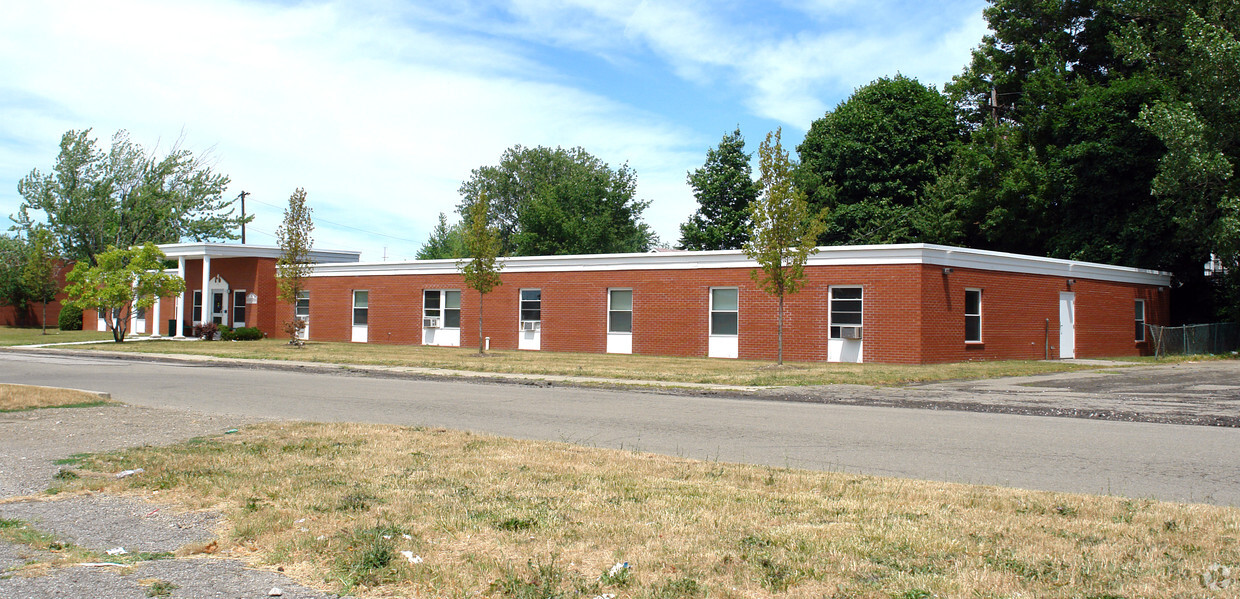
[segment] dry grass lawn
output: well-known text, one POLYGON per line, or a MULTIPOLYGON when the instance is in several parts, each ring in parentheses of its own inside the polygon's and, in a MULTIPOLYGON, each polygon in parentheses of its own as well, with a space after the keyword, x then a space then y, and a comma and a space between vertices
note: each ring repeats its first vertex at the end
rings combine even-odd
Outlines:
POLYGON ((96 394, 75 390, 23 385, 5 384, 0 384, 0 412, 22 411, 42 408, 63 407, 92 407, 113 402, 96 394))
POLYGON ((887 385, 911 382, 1027 375, 1094 368, 1079 364, 1037 361, 1000 361, 929 365, 806 363, 789 363, 778 369, 768 362, 656 356, 519 351, 515 350, 492 351, 480 357, 474 348, 311 342, 300 349, 288 345, 285 340, 268 339, 250 342, 165 341, 85 346, 93 349, 148 353, 191 354, 233 358, 417 367, 486 372, 582 376, 617 379, 743 385, 813 385, 839 383, 887 385))
POLYGON ((53 326, 47 329, 44 335, 42 328, 0 326, 0 346, 13 346, 52 343, 60 343, 84 341, 111 340, 113 335, 109 332, 83 331, 62 331, 53 326))
POLYGON ((227 514, 228 530, 218 549, 285 571, 310 583, 364 596, 471 597, 742 597, 1171 597, 1236 596, 1205 590, 1200 577, 1213 563, 1240 565, 1240 509, 726 464, 547 442, 531 442, 451 431, 368 425, 299 423, 263 425, 167 448, 141 448, 86 458, 80 467, 100 474, 144 467, 145 474, 120 480, 87 472, 55 492, 90 489, 151 495, 192 508, 217 508, 227 514))

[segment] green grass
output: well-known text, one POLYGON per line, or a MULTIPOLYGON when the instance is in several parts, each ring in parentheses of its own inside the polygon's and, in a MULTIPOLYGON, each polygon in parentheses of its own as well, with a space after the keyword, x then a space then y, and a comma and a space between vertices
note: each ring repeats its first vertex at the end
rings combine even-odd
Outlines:
POLYGON ((50 343, 61 343, 103 340, 111 340, 113 335, 109 332, 85 331, 61 331, 54 327, 48 327, 46 336, 40 328, 2 326, 0 330, 0 346, 15 346, 50 343))
POLYGON ((284 340, 267 339, 253 342, 214 342, 162 340, 150 342, 85 346, 90 349, 131 352, 213 356, 222 358, 312 362, 348 365, 380 365, 510 374, 559 375, 670 383, 707 383, 749 386, 815 385, 841 383, 868 385, 890 385, 915 382, 1019 376, 1098 368, 1090 365, 1041 361, 999 361, 925 365, 790 363, 777 367, 768 362, 681 357, 497 350, 480 357, 473 348, 449 348, 428 346, 309 342, 301 349, 289 346, 284 340))

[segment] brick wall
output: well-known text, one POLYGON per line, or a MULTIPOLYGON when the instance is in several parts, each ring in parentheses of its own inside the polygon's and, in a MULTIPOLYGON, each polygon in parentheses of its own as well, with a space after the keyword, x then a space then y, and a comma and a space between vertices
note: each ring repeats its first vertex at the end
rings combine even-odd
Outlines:
MULTIPOLYGON (((829 286, 858 285, 864 289, 864 362, 919 363, 1006 359, 1041 359, 1049 349, 1052 358, 1058 357, 1058 292, 1068 290, 1065 278, 963 269, 944 276, 942 267, 914 265, 822 267, 810 268, 804 289, 786 299, 784 356, 793 362, 827 360, 829 286), (964 342, 964 289, 982 289, 982 344, 964 342)), ((706 356, 707 350, 710 287, 738 287, 740 292, 739 358, 772 360, 777 352, 777 301, 754 286, 748 268, 699 270, 503 273, 503 284, 485 297, 485 333, 494 349, 516 349, 519 331, 518 300, 520 288, 542 289, 542 350, 603 353, 606 348, 607 289, 633 289, 633 352, 639 354, 706 356)), ((477 346, 478 296, 456 275, 321 276, 310 279, 310 335, 313 340, 350 341, 352 290, 369 291, 369 343, 416 344, 421 342, 422 291, 429 289, 458 289, 462 291, 462 346, 477 346)), ((1166 293, 1150 287, 1079 279, 1072 289, 1076 294, 1076 344, 1078 357, 1147 354, 1148 344, 1134 342, 1133 301, 1145 298, 1149 323, 1167 323, 1166 293)), ((275 310, 279 323, 291 316, 291 308, 280 304, 275 310)))

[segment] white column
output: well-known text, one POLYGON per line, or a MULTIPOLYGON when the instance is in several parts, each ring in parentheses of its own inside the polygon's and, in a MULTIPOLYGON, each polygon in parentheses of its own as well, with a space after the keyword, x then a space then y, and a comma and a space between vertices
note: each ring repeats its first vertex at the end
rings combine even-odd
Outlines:
POLYGON ((210 314, 211 298, 209 294, 209 286, 211 277, 210 270, 210 257, 204 253, 203 260, 202 274, 201 309, 201 322, 205 324, 212 321, 210 314))
POLYGON ((138 299, 136 292, 136 279, 131 285, 133 292, 130 308, 130 315, 129 332, 132 336, 137 333, 137 314, 136 303, 138 299))
MULTIPOLYGON (((191 292, 187 289, 185 292, 177 296, 175 302, 175 319, 176 317, 175 331, 173 331, 173 337, 179 339, 184 339, 184 306, 186 295, 191 292)), ((184 256, 178 258, 178 275, 184 282, 185 278, 185 267, 186 261, 184 256)))
POLYGON ((152 310, 152 314, 148 316, 148 334, 152 337, 160 337, 161 317, 160 310, 161 298, 156 296, 152 310))

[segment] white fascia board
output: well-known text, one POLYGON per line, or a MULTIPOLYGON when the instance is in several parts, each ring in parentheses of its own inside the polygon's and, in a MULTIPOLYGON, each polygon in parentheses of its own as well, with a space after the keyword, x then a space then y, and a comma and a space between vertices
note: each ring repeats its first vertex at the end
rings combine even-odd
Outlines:
MULTIPOLYGON (((213 243, 178 243, 158 245, 168 258, 200 258, 207 256, 214 258, 279 258, 283 250, 276 246, 266 246, 213 243)), ((359 263, 360 252, 343 250, 311 250, 310 259, 316 263, 359 263)))
MULTIPOLYGON (((837 266, 926 264, 939 266, 1044 275, 1154 285, 1169 285, 1171 275, 1165 272, 929 244, 894 244, 890 245, 830 246, 818 248, 819 252, 808 259, 807 266, 837 266)), ((757 268, 757 263, 738 250, 519 257, 500 258, 502 273, 720 269, 729 268, 757 268)), ((449 275, 458 273, 458 259, 317 265, 312 276, 321 277, 392 275, 449 275)))

